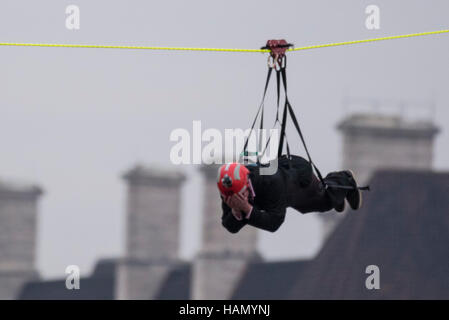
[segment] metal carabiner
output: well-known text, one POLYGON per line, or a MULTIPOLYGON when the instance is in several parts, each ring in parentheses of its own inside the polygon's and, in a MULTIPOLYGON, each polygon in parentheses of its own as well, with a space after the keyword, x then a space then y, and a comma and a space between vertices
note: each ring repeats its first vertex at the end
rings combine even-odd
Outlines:
POLYGON ((283 56, 282 56, 280 64, 280 67, 281 69, 285 69, 286 68, 287 60, 287 56, 285 55, 283 56))
POLYGON ((286 65, 286 56, 284 55, 280 56, 277 56, 275 59, 275 70, 277 71, 281 71, 279 70, 285 69, 286 65))
POLYGON ((274 68, 275 70, 276 66, 276 62, 273 56, 271 55, 269 55, 268 58, 267 62, 268 66, 268 68, 274 68))

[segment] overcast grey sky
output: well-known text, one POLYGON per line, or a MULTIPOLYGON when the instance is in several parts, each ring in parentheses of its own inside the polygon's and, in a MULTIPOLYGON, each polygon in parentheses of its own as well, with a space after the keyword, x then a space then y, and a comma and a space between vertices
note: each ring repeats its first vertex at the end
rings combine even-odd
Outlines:
MULTIPOLYGON (((165 163, 169 161, 169 133, 176 128, 191 129, 193 120, 201 120, 204 128, 246 128, 252 119, 262 92, 266 68, 266 55, 258 53, 159 52, 123 50, 5 47, 0 47, 0 177, 39 182, 47 191, 40 204, 38 251, 38 269, 45 277, 61 277, 67 264, 78 264, 84 273, 89 273, 97 258, 118 256, 124 252, 124 215, 125 187, 119 175, 136 163, 165 163)), ((243 48, 259 48, 270 38, 284 38, 298 46, 445 29, 449 28, 449 1, 433 1, 331 1, 194 1, 36 1, 2 0, 0 4, 0 42, 37 42, 243 48), (65 7, 70 4, 79 5, 81 12, 81 30, 71 32, 65 28, 65 7), (373 31, 365 28, 365 6, 376 3, 380 7, 381 29, 373 31)), ((341 141, 334 125, 343 117, 342 103, 343 97, 359 97, 434 101, 436 105, 435 121, 443 130, 436 142, 435 167, 448 170, 449 164, 449 63, 449 35, 440 35, 290 53, 288 63, 289 97, 299 116, 315 161, 324 172, 339 169, 341 141)), ((320 246, 320 226, 316 216, 290 212, 283 227, 275 234, 263 233, 260 243, 261 252, 270 260, 312 256, 320 246)), ((190 258, 199 246, 199 220, 201 180, 194 167, 183 167, 190 179, 185 186, 182 216, 182 257, 190 258)), ((298 140, 294 149, 302 155, 298 140)))

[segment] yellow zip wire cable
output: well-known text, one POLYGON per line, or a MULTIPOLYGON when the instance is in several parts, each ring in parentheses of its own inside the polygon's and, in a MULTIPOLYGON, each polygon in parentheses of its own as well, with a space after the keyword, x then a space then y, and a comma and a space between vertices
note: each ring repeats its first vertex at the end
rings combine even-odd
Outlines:
POLYGON ((349 41, 345 42, 333 43, 318 45, 295 48, 288 50, 289 51, 295 51, 312 49, 338 46, 355 44, 371 42, 387 40, 406 38, 421 36, 438 34, 447 33, 449 32, 449 29, 445 29, 447 30, 443 30, 427 32, 418 33, 402 35, 384 37, 376 38, 361 40, 349 41))
MULTIPOLYGON (((129 49, 152 50, 164 50, 187 51, 204 51, 227 52, 269 52, 271 51, 267 49, 237 49, 215 48, 200 48, 178 47, 164 47, 142 46, 105 45, 74 44, 58 44, 36 43, 18 43, 0 42, 0 46, 12 46, 35 47, 54 47, 77 48, 89 48, 112 49, 129 49)), ((343 42, 325 44, 301 47, 289 49, 286 51, 296 51, 314 49, 318 48, 331 47, 363 43, 412 37, 448 33, 449 29, 443 30, 410 34, 376 38, 343 42)))

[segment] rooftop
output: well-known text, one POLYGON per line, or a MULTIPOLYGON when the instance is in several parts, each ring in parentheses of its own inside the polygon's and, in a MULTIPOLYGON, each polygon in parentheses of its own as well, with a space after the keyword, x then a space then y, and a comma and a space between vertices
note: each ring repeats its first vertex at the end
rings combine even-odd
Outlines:
POLYGON ((432 136, 439 132, 439 128, 430 120, 407 120, 400 116, 394 115, 372 114, 363 114, 359 113, 357 114, 353 114, 345 118, 338 124, 337 128, 342 131, 357 130, 361 130, 390 131, 416 133, 424 134, 432 136))

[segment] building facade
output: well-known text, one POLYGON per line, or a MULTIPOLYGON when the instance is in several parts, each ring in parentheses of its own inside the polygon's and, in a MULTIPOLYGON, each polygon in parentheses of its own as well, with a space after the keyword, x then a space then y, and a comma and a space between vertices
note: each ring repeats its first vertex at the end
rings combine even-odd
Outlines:
POLYGON ((24 284, 28 281, 37 277, 35 264, 36 256, 36 236, 38 208, 38 202, 39 198, 42 193, 42 189, 37 186, 31 185, 20 185, 12 183, 2 183, 0 180, 0 299, 15 299, 24 284))

